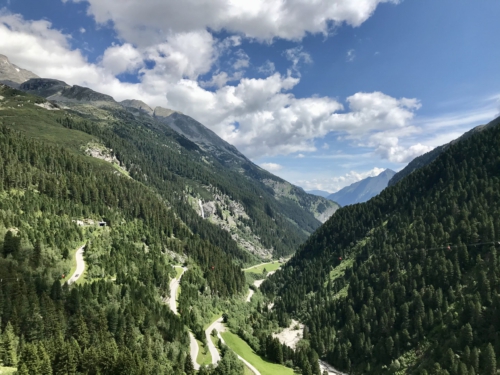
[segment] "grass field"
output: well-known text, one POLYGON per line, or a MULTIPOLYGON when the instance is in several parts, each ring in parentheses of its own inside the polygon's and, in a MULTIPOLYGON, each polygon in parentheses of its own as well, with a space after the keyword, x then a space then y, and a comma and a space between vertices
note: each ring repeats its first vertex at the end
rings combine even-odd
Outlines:
POLYGON ((17 370, 17 368, 11 367, 4 367, 0 366, 0 375, 9 375, 14 374, 17 370))
POLYGON ((204 346, 202 342, 198 340, 196 340, 198 344, 199 348, 198 355, 196 359, 196 361, 200 366, 203 365, 208 365, 212 363, 212 359, 209 349, 208 351, 208 346, 204 346))
POLYGON ((282 266, 283 263, 279 263, 278 261, 273 261, 275 262, 264 263, 244 270, 245 272, 249 272, 258 274, 262 274, 262 273, 265 268, 267 272, 274 271, 278 269, 282 266))
POLYGON ((175 278, 179 278, 183 272, 183 269, 179 266, 178 268, 176 265, 175 270, 176 270, 176 274, 175 278))
POLYGON ((228 347, 251 364, 263 375, 294 375, 293 370, 284 366, 269 362, 257 355, 247 343, 237 335, 230 332, 223 332, 221 334, 228 347))

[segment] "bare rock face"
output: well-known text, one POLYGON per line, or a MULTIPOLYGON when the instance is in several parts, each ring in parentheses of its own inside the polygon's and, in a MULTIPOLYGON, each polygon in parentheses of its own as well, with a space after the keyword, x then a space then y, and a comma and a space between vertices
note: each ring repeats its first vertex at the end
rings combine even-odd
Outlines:
POLYGON ((129 110, 133 112, 142 113, 146 114, 150 116, 153 116, 154 112, 152 108, 147 105, 147 104, 140 100, 132 99, 128 99, 130 100, 125 100, 119 103, 123 106, 129 110))
POLYGON ((9 81, 15 83, 20 84, 32 78, 39 78, 38 76, 30 71, 20 68, 14 64, 12 64, 6 56, 0 54, 0 81, 9 81))
POLYGON ((155 107, 154 111, 153 116, 157 118, 166 118, 173 114, 174 113, 176 113, 176 111, 158 106, 159 107, 155 107))

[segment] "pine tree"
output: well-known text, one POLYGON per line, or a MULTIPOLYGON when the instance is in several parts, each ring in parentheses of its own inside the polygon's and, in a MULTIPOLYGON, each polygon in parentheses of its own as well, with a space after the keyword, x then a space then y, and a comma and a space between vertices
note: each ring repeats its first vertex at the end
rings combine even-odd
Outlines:
POLYGON ((3 353, 3 362, 5 366, 15 367, 17 364, 17 339, 14 332, 12 325, 8 322, 2 337, 3 353))
POLYGON ((481 362, 482 374, 487 375, 495 375, 496 373, 496 358, 494 350, 490 342, 485 349, 481 354, 481 362))
POLYGON ((194 373, 194 366, 193 364, 191 355, 188 353, 185 360, 184 371, 187 375, 193 375, 194 373))

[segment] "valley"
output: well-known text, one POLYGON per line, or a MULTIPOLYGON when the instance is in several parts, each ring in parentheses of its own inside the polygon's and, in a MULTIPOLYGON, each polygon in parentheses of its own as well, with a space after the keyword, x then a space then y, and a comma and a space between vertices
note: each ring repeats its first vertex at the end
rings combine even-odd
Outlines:
POLYGON ((200 122, 180 112, 132 99, 120 101, 88 88, 38 76, 1 58, 0 101, 0 358, 0 373, 46 375, 59 374, 286 375, 406 374, 413 375, 497 375, 500 338, 500 119, 476 128, 456 140, 419 157, 398 173, 389 169, 349 185, 327 198, 313 195, 260 167, 200 122))

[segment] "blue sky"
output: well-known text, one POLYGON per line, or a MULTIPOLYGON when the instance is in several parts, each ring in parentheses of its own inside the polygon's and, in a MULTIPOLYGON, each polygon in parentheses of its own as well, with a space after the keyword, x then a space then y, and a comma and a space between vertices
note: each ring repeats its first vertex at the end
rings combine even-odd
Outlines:
POLYGON ((142 0, 34 1, 0 0, 0 53, 7 55, 11 61, 42 76, 62 79, 69 83, 85 85, 121 100, 129 98, 142 99, 151 106, 169 107, 190 115, 236 146, 256 163, 282 177, 307 189, 320 189, 333 192, 364 177, 374 175, 386 168, 401 169, 414 157, 454 138, 476 125, 488 122, 500 112, 499 35, 500 2, 489 0, 410 0, 398 1, 368 0, 291 0, 284 2, 277 0, 234 1, 224 0, 142 0))

